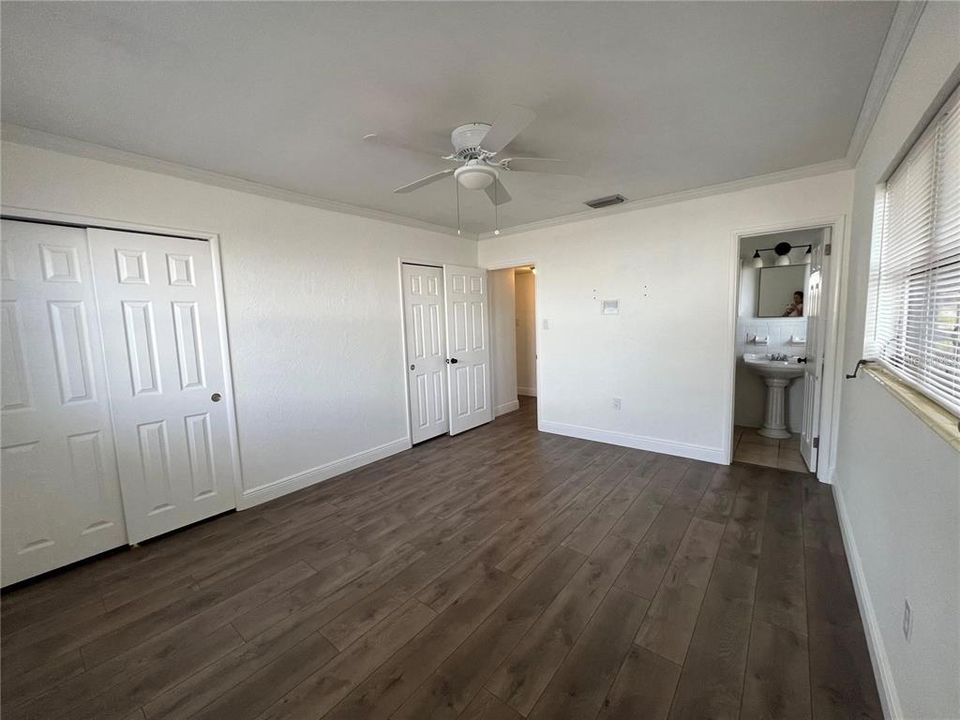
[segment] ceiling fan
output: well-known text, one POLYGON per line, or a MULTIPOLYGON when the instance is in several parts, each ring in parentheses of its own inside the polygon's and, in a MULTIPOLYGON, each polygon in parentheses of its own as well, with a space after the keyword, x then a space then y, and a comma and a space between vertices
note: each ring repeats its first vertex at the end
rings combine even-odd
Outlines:
POLYGON ((555 158, 531 157, 498 157, 504 148, 534 120, 535 114, 532 110, 515 104, 505 110, 492 125, 487 123, 470 123, 459 126, 452 131, 450 138, 455 152, 444 155, 385 138, 375 133, 364 136, 364 141, 421 153, 425 152, 458 165, 429 175, 395 189, 393 193, 408 193, 453 175, 460 187, 469 190, 484 190, 494 205, 504 204, 512 199, 500 179, 500 171, 513 172, 517 171, 546 173, 559 172, 562 168, 562 161, 555 158))

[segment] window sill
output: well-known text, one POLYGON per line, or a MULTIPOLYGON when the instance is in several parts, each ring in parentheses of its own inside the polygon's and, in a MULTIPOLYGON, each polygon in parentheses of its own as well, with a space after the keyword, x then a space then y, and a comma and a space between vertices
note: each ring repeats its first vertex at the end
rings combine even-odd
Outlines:
POLYGON ((864 371, 886 389, 932 430, 956 450, 960 451, 960 419, 938 404, 902 381, 893 374, 884 368, 874 364, 864 367, 864 371))

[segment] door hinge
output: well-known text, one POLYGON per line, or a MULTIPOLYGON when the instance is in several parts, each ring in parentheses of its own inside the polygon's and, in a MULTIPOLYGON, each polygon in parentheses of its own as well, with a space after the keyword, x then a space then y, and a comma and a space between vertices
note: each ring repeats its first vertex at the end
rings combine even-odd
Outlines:
POLYGON ((830 256, 832 252, 832 244, 828 242, 825 246, 825 255, 830 256))
POLYGON ((815 437, 814 437, 812 442, 812 446, 814 449, 818 449, 820 440, 819 436, 815 437))

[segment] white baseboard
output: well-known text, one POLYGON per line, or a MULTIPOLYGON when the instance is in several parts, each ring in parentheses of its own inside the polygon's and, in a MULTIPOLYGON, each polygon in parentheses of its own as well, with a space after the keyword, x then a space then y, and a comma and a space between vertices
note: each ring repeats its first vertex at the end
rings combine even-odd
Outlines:
POLYGON ((305 471, 282 478, 261 486, 244 491, 238 501, 238 510, 243 510, 293 492, 411 448, 410 438, 402 438, 387 443, 305 471))
POLYGON ((904 717, 889 661, 866 580, 859 554, 849 521, 840 486, 834 485, 834 494, 841 532, 861 616, 864 622, 864 629, 874 673, 885 718, 892 720, 899 720, 904 717))
POLYGON ((515 411, 519 409, 519 401, 515 399, 511 401, 495 406, 495 417, 511 412, 515 411))
POLYGON ((517 390, 518 395, 533 397, 537 397, 537 392, 535 387, 531 388, 527 387, 518 387, 517 390))
POLYGON ((544 421, 539 424, 540 431, 622 446, 726 465, 726 453, 720 448, 709 447, 654 438, 557 422, 544 421))

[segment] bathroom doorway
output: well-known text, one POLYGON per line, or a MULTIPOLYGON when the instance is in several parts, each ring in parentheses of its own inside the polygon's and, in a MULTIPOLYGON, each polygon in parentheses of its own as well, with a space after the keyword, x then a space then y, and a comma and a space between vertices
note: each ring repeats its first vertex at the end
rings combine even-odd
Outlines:
POLYGON ((515 327, 517 391, 518 396, 533 397, 537 396, 537 354, 536 331, 536 269, 533 265, 514 269, 515 285, 515 327))
POLYGON ((829 225, 739 236, 738 241, 738 268, 732 461, 819 474, 826 355, 832 308, 829 283, 834 227, 829 225))

